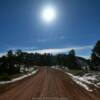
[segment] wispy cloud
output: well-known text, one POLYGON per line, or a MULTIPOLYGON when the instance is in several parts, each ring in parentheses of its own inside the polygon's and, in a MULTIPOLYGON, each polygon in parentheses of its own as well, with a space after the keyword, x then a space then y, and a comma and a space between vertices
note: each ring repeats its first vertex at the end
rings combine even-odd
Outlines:
POLYGON ((62 48, 57 48, 53 49, 55 48, 51 49, 53 48, 48 49, 36 50, 31 51, 27 51, 27 52, 32 53, 41 53, 39 54, 48 53, 56 54, 59 53, 65 53, 72 49, 78 50, 82 50, 91 49, 93 48, 93 45, 87 45, 89 46, 84 46, 76 47, 62 48))
POLYGON ((7 54, 5 53, 0 53, 0 57, 4 56, 5 55, 7 54))
POLYGON ((44 42, 48 41, 48 39, 38 39, 37 42, 44 42))
POLYGON ((62 40, 66 38, 63 36, 59 36, 57 37, 53 38, 55 37, 47 39, 45 38, 38 39, 37 42, 46 42, 51 41, 62 40))
POLYGON ((24 50, 25 51, 38 49, 38 47, 19 47, 15 46, 17 47, 11 47, 7 48, 7 52, 9 50, 13 50, 14 51, 19 50, 19 49, 23 51, 24 50))

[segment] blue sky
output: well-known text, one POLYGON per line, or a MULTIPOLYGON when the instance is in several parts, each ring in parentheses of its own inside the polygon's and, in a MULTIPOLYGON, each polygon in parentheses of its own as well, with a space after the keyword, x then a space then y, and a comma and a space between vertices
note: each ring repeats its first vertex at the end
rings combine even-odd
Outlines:
POLYGON ((89 56, 91 52, 92 47, 95 45, 96 41, 100 39, 100 0, 0 0, 0 51, 1 53, 6 51, 10 49, 19 49, 26 50, 30 51, 34 49, 38 50, 42 49, 47 49, 51 50, 52 49, 60 49, 60 50, 65 48, 78 48, 83 47, 84 49, 77 50, 77 55, 85 56, 89 56), (44 23, 40 15, 42 7, 49 6, 47 5, 51 5, 55 7, 57 12, 57 20, 52 23, 48 25, 44 23))

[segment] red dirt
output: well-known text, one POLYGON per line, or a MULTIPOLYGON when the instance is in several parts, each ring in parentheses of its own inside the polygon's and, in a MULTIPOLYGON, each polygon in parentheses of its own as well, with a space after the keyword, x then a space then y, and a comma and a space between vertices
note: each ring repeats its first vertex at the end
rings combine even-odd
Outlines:
POLYGON ((100 100, 100 91, 98 89, 93 92, 89 92, 87 91, 83 88, 78 85, 67 75, 62 71, 54 69, 46 68, 41 68, 37 74, 35 75, 20 81, 10 85, 6 91, 4 93, 0 94, 0 100, 100 100))

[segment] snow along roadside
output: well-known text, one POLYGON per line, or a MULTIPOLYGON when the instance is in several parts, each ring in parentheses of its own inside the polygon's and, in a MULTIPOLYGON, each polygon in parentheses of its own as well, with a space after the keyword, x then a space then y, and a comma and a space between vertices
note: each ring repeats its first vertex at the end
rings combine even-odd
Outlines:
POLYGON ((37 73, 39 70, 37 70, 39 69, 35 70, 30 73, 26 75, 21 76, 17 78, 13 79, 9 81, 0 81, 0 85, 11 83, 21 80, 28 77, 33 75, 37 73))
POLYGON ((72 74, 67 72, 66 74, 68 74, 73 80, 75 82, 79 85, 86 89, 87 91, 92 92, 93 90, 89 88, 87 84, 91 84, 89 82, 83 79, 79 78, 79 76, 75 76, 72 74), (86 83, 86 84, 85 85, 85 83, 86 83))

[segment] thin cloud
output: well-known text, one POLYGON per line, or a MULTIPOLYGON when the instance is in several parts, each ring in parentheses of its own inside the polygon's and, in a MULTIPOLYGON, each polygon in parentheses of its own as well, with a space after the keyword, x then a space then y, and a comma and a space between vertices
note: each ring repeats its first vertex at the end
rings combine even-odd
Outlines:
POLYGON ((38 53, 42 54, 47 53, 55 54, 60 53, 65 53, 71 50, 71 49, 80 50, 92 49, 93 47, 93 45, 89 45, 87 46, 83 46, 77 47, 63 48, 49 49, 35 50, 31 51, 27 51, 27 52, 32 53, 38 53))
POLYGON ((44 42, 48 41, 48 39, 38 39, 37 42, 44 42))
POLYGON ((37 42, 44 42, 51 41, 62 40, 66 38, 64 36, 60 36, 58 37, 47 39, 46 38, 38 39, 37 42))
POLYGON ((5 53, 0 53, 0 57, 5 56, 7 54, 5 53))

